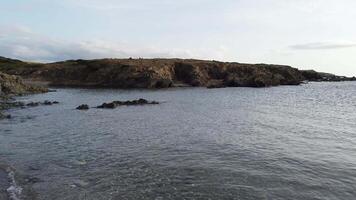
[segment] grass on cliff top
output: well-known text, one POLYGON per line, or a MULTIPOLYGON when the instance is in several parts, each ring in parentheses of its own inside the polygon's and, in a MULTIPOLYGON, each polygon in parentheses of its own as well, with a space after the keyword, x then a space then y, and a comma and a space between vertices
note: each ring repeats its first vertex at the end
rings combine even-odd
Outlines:
POLYGON ((25 68, 39 68, 43 66, 45 64, 38 63, 34 63, 24 62, 17 60, 9 59, 0 57, 0 71, 6 72, 6 71, 18 69, 25 68))

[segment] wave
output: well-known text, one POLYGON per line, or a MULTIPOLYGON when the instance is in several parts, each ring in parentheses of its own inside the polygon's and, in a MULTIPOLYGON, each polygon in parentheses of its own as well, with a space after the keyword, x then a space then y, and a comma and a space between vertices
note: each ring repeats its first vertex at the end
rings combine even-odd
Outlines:
POLYGON ((15 177, 15 173, 9 166, 6 170, 7 174, 8 174, 8 178, 10 186, 7 190, 6 190, 10 199, 11 200, 21 200, 21 197, 20 199, 23 189, 23 188, 17 184, 15 177))
POLYGON ((2 163, 0 165, 0 172, 2 175, 0 178, 5 180, 0 180, 5 182, 5 184, 1 186, 4 187, 3 190, 4 192, 5 190, 9 199, 10 200, 21 200, 21 197, 23 192, 23 188, 17 183, 16 178, 15 170, 11 167, 2 163))

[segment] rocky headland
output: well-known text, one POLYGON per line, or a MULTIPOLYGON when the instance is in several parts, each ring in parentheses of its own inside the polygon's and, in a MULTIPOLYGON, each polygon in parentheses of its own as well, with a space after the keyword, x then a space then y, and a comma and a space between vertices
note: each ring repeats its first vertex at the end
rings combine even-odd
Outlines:
POLYGON ((24 83, 22 79, 19 77, 14 75, 10 75, 0 72, 0 119, 3 118, 10 118, 10 116, 8 115, 3 114, 2 111, 13 107, 20 107, 24 106, 24 104, 20 102, 15 102, 12 98, 13 96, 30 94, 47 92, 48 90, 47 88, 29 85, 24 83))
POLYGON ((102 87, 121 88, 161 88, 191 86, 198 86, 211 88, 228 87, 265 87, 283 85, 298 85, 305 81, 337 81, 356 80, 355 78, 350 78, 332 75, 328 75, 326 79, 326 73, 321 73, 310 70, 299 70, 290 66, 278 65, 256 64, 248 64, 232 62, 207 61, 203 60, 183 59, 109 59, 87 60, 72 60, 60 62, 43 64, 44 63, 31 63, 5 58, 0 58, 0 70, 9 74, 18 75, 27 80, 47 83, 54 86, 102 87))

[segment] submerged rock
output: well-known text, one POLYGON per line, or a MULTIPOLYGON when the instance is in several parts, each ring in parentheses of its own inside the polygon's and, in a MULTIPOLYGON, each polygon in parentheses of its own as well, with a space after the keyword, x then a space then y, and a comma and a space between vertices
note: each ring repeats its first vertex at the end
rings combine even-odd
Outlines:
POLYGON ((39 106, 41 104, 38 102, 29 102, 31 103, 27 103, 26 106, 33 107, 39 106))
POLYGON ((107 103, 103 103, 102 105, 96 107, 98 108, 102 108, 113 109, 119 106, 129 106, 138 105, 159 104, 159 102, 154 101, 150 101, 141 98, 141 99, 129 101, 115 101, 107 103))
POLYGON ((0 119, 11 119, 12 117, 12 116, 8 114, 4 114, 0 112, 0 119))
POLYGON ((101 105, 96 107, 99 108, 104 108, 113 109, 117 107, 119 105, 113 102, 110 103, 104 103, 101 105))
POLYGON ((57 101, 49 101, 47 100, 43 102, 31 102, 26 104, 26 106, 31 107, 36 107, 42 105, 48 105, 59 104, 59 102, 57 101))
POLYGON ((90 107, 86 104, 83 104, 79 106, 75 109, 80 110, 88 110, 89 108, 90 107))
POLYGON ((42 182, 42 180, 36 177, 28 177, 24 180, 26 180, 26 182, 34 184, 37 183, 42 182))
POLYGON ((47 100, 43 102, 43 105, 52 105, 54 104, 50 101, 47 101, 47 100))

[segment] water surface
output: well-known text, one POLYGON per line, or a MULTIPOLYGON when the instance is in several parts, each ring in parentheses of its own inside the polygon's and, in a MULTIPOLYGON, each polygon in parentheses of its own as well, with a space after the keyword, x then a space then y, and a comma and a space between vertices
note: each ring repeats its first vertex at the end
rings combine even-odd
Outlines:
POLYGON ((237 88, 215 89, 196 88, 157 90, 59 89, 54 93, 27 96, 18 99, 27 102, 31 101, 56 100, 61 102, 57 105, 12 110, 13 119, 0 121, 0 162, 13 167, 24 188, 28 187, 31 194, 27 199, 57 200, 160 199, 260 199, 273 200, 300 199, 355 200, 356 193, 356 83, 347 82, 343 83, 312 83, 300 86, 288 86, 258 89, 254 88, 237 88), (84 103, 94 106, 114 100, 130 100, 139 98, 161 101, 160 105, 122 107, 112 110, 91 109, 87 111, 79 111, 74 108, 84 103))

